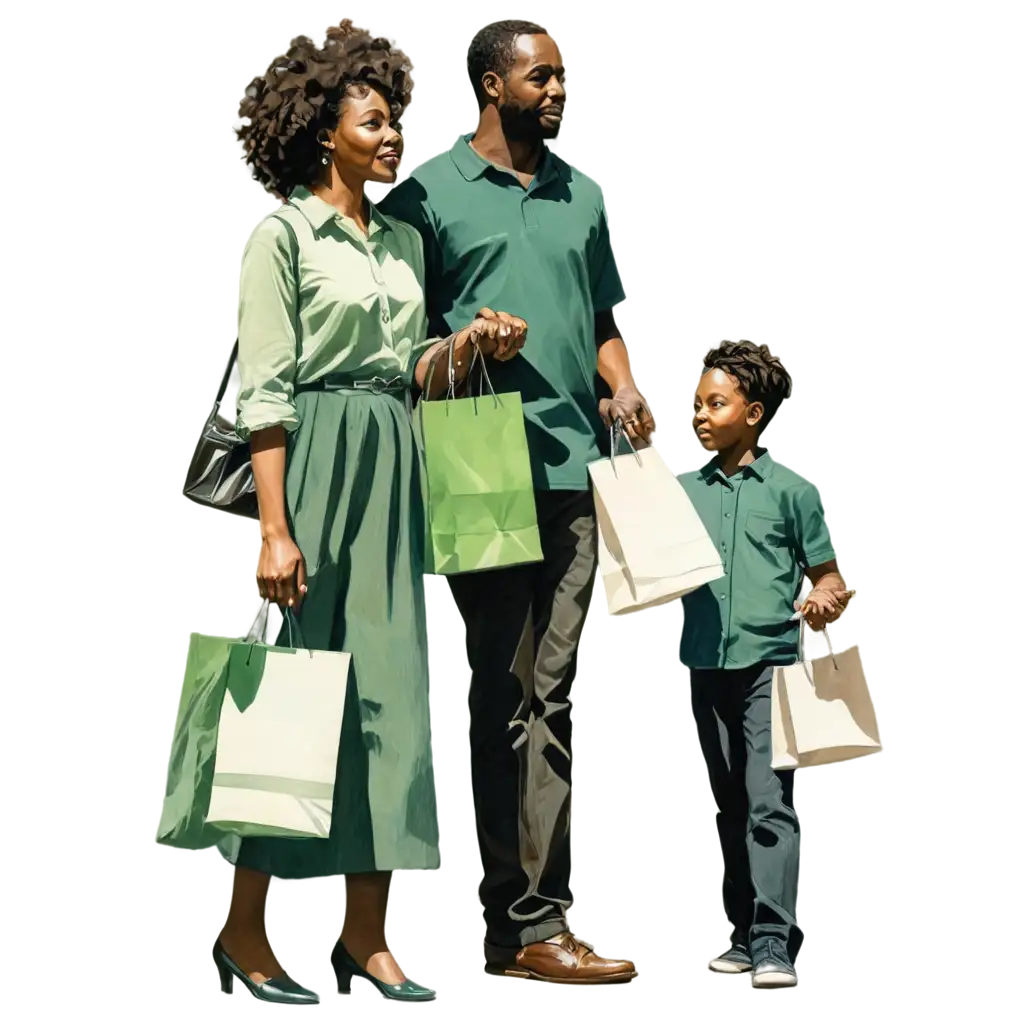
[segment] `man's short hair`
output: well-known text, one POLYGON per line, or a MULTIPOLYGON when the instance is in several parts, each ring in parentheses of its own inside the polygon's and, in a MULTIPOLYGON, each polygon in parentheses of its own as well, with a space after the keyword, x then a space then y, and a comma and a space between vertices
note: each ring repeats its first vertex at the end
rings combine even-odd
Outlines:
POLYGON ((481 110, 487 105, 488 99, 482 83, 483 76, 489 72, 495 72, 505 81, 516 60, 516 40, 523 35, 547 35, 546 29, 534 23, 520 20, 505 20, 490 24, 477 33, 470 45, 467 58, 468 72, 481 110))

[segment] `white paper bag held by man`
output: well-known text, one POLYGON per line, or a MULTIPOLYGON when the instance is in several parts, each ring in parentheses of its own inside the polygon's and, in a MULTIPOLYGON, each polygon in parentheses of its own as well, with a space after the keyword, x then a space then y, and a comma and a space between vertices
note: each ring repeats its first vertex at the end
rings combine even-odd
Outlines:
POLYGON ((801 616, 799 659, 795 665, 775 668, 772 695, 772 722, 773 768, 777 770, 828 764, 868 755, 881 750, 878 726, 857 646, 835 655, 826 631, 830 655, 808 661, 804 655, 805 624, 801 616))
POLYGON ((593 484, 599 536, 599 564, 611 615, 621 615, 673 601, 724 574, 721 558, 684 489, 652 447, 624 456, 616 456, 617 438, 613 432, 612 457, 592 463, 588 467, 593 484))

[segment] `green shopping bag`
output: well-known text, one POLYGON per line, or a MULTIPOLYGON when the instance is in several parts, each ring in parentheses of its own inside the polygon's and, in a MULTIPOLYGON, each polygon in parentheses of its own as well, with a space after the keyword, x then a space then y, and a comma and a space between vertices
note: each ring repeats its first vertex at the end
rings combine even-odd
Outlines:
POLYGON ((326 837, 329 831, 336 764, 350 660, 346 653, 298 650, 292 642, 292 629, 299 629, 288 611, 289 648, 265 644, 269 601, 265 603, 244 640, 192 634, 177 715, 157 843, 180 848, 203 849, 247 836, 326 837))
POLYGON ((217 726, 227 684, 227 666, 232 646, 243 639, 242 631, 231 627, 198 627, 185 634, 183 663, 175 689, 174 710, 168 717, 167 758, 162 767, 160 783, 160 802, 153 823, 153 842, 178 857, 227 851, 232 839, 220 829, 205 823, 213 784, 213 775, 217 744, 217 726))
MULTIPOLYGON (((422 458, 424 498, 427 527, 425 572, 438 575, 452 575, 539 561, 543 560, 521 397, 519 393, 495 394, 483 358, 480 362, 481 376, 480 395, 456 399, 450 344, 448 393, 444 400, 420 400, 415 425, 422 458), (490 394, 482 393, 484 381, 490 394)), ((431 365, 424 390, 428 392, 433 371, 431 365)), ((470 377, 478 359, 475 352, 470 377)))

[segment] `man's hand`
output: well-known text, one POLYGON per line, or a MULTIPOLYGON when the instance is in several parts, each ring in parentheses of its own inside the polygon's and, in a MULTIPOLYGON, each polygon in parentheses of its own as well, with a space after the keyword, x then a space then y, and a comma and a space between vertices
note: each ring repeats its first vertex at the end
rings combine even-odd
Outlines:
POLYGON ((599 404, 599 412, 606 426, 611 426, 617 418, 621 420, 624 428, 631 440, 641 440, 646 443, 650 443, 651 435, 656 429, 655 421, 649 410, 645 399, 634 386, 626 385, 618 389, 612 399, 603 399, 599 404))

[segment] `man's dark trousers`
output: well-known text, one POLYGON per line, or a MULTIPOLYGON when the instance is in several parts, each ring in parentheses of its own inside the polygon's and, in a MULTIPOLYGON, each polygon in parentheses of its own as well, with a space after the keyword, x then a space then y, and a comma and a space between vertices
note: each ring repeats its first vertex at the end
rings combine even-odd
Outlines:
POLYGON ((489 945, 515 948, 546 939, 567 929, 566 913, 572 902, 570 887, 571 708, 569 696, 576 669, 578 645, 593 590, 597 564, 594 504, 590 491, 537 491, 536 502, 544 559, 541 563, 449 577, 450 587, 466 626, 468 658, 472 672, 470 695, 472 779, 478 836, 484 873, 480 891, 489 945))
POLYGON ((804 937, 796 922, 800 829, 793 802, 793 770, 772 770, 771 697, 774 666, 761 664, 738 670, 691 670, 692 706, 718 812, 717 821, 725 867, 723 893, 726 915, 733 926, 732 941, 747 946, 755 957, 773 939, 781 941, 794 961, 804 937))

